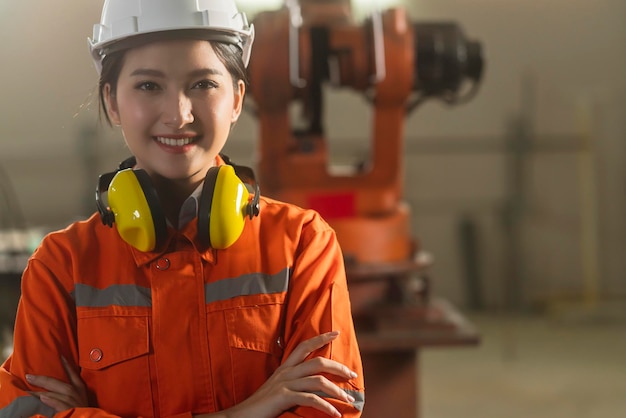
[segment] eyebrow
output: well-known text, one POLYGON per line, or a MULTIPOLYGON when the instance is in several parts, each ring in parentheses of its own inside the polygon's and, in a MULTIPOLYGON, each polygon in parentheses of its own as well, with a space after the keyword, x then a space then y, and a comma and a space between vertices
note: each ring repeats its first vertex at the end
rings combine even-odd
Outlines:
MULTIPOLYGON (((166 74, 159 70, 152 69, 146 68, 138 68, 131 73, 130 76, 148 76, 164 78, 166 74)), ((222 71, 212 68, 203 68, 192 71, 188 74, 192 77, 197 77, 209 75, 223 75, 222 71)))

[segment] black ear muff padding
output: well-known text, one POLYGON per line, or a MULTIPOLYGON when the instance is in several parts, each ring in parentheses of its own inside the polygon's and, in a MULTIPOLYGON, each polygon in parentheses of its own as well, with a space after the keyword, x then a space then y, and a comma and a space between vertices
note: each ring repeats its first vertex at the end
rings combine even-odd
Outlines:
POLYGON ((96 206, 101 218, 102 224, 112 227, 115 221, 115 216, 108 206, 108 200, 103 199, 103 194, 108 192, 108 189, 113 179, 118 172, 122 170, 134 167, 136 163, 136 158, 133 156, 127 158, 120 163, 116 171, 105 173, 99 176, 98 185, 96 189, 96 206))
POLYGON ((110 184, 113 178, 117 172, 109 172, 99 176, 98 184, 95 195, 97 209, 101 218, 102 223, 107 226, 112 227, 115 220, 114 214, 108 206, 106 199, 103 198, 103 194, 107 192, 110 184))
POLYGON ((213 197, 218 174, 219 172, 219 167, 211 167, 207 173, 202 190, 200 195, 198 209, 198 238, 203 246, 206 248, 211 247, 210 230, 210 222, 213 197))

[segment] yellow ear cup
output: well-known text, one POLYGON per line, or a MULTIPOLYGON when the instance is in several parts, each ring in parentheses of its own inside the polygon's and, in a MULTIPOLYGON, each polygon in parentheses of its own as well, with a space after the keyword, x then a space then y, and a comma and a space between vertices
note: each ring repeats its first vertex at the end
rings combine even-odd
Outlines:
POLYGON ((164 226, 159 225, 165 220, 159 218, 163 215, 157 212, 155 220, 152 213, 151 200, 157 196, 155 191, 144 183, 149 180, 148 175, 142 170, 125 169, 120 171, 114 176, 108 189, 108 204, 115 217, 116 228, 124 241, 141 251, 151 251, 156 247, 164 226))
POLYGON ((223 249, 229 247, 238 239, 242 232, 244 227, 246 215, 246 210, 249 200, 249 192, 243 183, 235 173, 234 168, 229 165, 220 166, 216 179, 211 209, 209 232, 212 247, 218 249, 223 249))
MULTIPOLYGON (((211 167, 207 173, 199 201, 198 220, 198 238, 204 246, 216 249, 224 249, 234 244, 243 231, 245 219, 249 212, 249 199, 250 195, 245 185, 237 175, 232 165, 224 165, 217 167, 211 167)), ((253 211, 255 215, 259 213, 253 211)))

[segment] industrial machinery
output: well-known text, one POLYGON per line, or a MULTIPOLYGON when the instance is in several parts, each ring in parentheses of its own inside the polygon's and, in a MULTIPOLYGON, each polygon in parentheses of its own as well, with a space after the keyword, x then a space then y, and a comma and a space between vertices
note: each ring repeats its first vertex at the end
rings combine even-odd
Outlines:
MULTIPOLYGON (((344 253, 357 333, 363 354, 368 391, 365 416, 415 417, 418 408, 390 411, 390 399, 385 388, 394 388, 389 382, 412 378, 404 371, 393 374, 394 366, 403 371, 408 363, 417 368, 415 350, 421 346, 477 342, 477 335, 462 329, 458 316, 431 298, 427 264, 421 244, 411 235, 410 209, 403 199, 405 117, 427 99, 436 98, 451 104, 465 102, 473 96, 482 77, 483 61, 481 45, 465 38, 460 28, 453 22, 412 22, 403 8, 397 7, 374 13, 360 23, 354 21, 350 0, 287 0, 281 9, 258 13, 253 20, 256 29, 255 50, 249 65, 252 96, 259 128, 257 176, 265 195, 319 211, 335 230, 344 253), (324 120, 324 93, 327 88, 342 88, 361 93, 372 109, 371 120, 370 155, 346 172, 337 173, 332 170, 324 120)), ((417 388, 417 382, 403 382, 404 389, 417 388)))

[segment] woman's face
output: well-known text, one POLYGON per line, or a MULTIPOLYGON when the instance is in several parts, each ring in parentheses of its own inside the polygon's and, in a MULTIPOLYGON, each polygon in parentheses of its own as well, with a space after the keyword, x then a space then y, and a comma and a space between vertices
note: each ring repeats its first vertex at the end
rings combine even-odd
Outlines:
POLYGON ((216 155, 222 150, 230 131, 231 124, 237 120, 241 112, 245 88, 244 81, 233 82, 231 75, 215 53, 209 42, 200 40, 170 40, 156 42, 132 49, 126 52, 115 93, 108 84, 103 90, 109 116, 113 123, 120 126, 129 149, 136 158, 138 167, 144 169, 152 176, 159 176, 167 179, 197 183, 203 179, 207 171, 214 163, 216 155))

